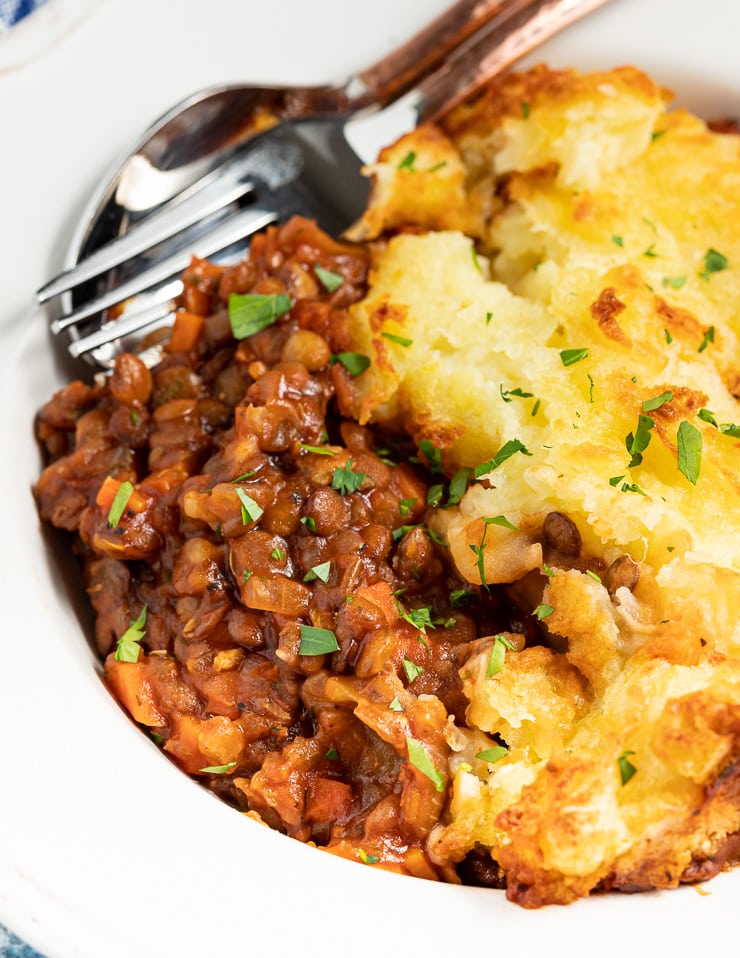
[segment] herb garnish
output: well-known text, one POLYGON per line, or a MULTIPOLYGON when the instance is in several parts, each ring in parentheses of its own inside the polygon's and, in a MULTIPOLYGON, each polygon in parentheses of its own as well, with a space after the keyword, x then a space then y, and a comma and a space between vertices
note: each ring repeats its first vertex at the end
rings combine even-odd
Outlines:
POLYGON ((672 401, 673 397, 672 391, 665 391, 659 395, 650 399, 646 400, 642 403, 642 409, 645 413, 653 411, 659 408, 666 403, 672 401))
POLYGON ((363 354, 355 352, 341 352, 331 357, 330 362, 338 362, 342 365, 354 376, 359 376, 370 366, 371 362, 369 358, 363 354))
POLYGON ((677 435, 678 470, 693 484, 697 483, 701 469, 702 447, 703 443, 701 433, 699 429, 684 419, 679 425, 677 435))
POLYGON ((444 789, 444 777, 442 773, 435 768, 422 743, 418 740, 411 737, 407 737, 406 742, 408 750, 409 760, 420 772, 432 781, 437 791, 441 793, 444 789))
POLYGON ((363 849, 359 849, 358 854, 359 858, 364 864, 371 865, 376 863, 380 861, 380 857, 376 855, 366 853, 363 849))
POLYGON ((413 344, 413 340, 405 337, 387 332, 380 333, 382 337, 392 342, 407 348, 413 344))
POLYGON ((492 647, 485 675, 489 678, 501 671, 504 664, 506 651, 508 650, 513 651, 514 647, 508 638, 505 635, 499 634, 494 637, 494 643, 492 647))
POLYGON ((300 643, 298 651, 300 655, 309 656, 315 656, 329 653, 339 650, 339 645, 335 633, 328 629, 304 625, 300 626, 300 643))
POLYGON ((494 764, 508 754, 508 749, 503 746, 494 746, 477 753, 476 754, 476 758, 490 764, 494 764))
POLYGON ((407 517, 418 500, 415 498, 400 499, 398 504, 400 513, 403 518, 407 517))
POLYGON ((415 171, 414 165, 416 158, 416 152, 412 150, 408 152, 400 162, 397 167, 398 170, 406 170, 411 172, 415 171))
POLYGON ((343 495, 351 494, 357 491, 366 477, 364 473, 352 471, 352 460, 348 459, 346 467, 336 467, 333 474, 331 484, 331 488, 343 495))
POLYGON ((200 772, 214 774, 223 774, 227 773, 236 767, 237 763, 236 761, 232 761, 222 765, 207 766, 199 769, 200 772))
POLYGON ((306 583, 317 580, 317 579, 327 584, 331 568, 331 561, 326 561, 310 568, 302 579, 306 583))
POLYGON ((341 286, 344 282, 344 278, 340 273, 329 270, 318 264, 314 264, 314 270, 321 283, 328 292, 333 292, 341 286))
POLYGON ((716 428, 723 434, 727 435, 733 438, 740 438, 740 425, 730 423, 722 424, 718 424, 715 414, 705 408, 698 410, 698 417, 704 421, 708 422, 716 428))
POLYGON ((643 460, 642 454, 646 449, 651 441, 652 435, 651 431, 655 425, 655 421, 651 417, 641 413, 638 418, 638 424, 634 434, 630 431, 625 440, 626 448, 631 457, 628 468, 632 468, 641 464, 643 460))
POLYGON ((635 766, 629 761, 629 756, 635 755, 635 752, 631 750, 624 750, 617 760, 622 786, 626 785, 635 774, 637 770, 635 766))
POLYGON ((715 336, 715 328, 712 324, 705 332, 701 343, 698 349, 699 353, 703 352, 709 344, 714 342, 715 336))
POLYGON ((554 611, 553 607, 545 603, 541 603, 536 606, 532 613, 540 621, 550 616, 554 611))
POLYGON ((233 335, 237 339, 243 339, 266 328, 271 325, 280 317, 289 311, 292 304, 289 296, 285 294, 241 294, 233 293, 229 296, 228 305, 228 313, 233 335))
POLYGON ((134 485, 129 481, 125 481, 121 483, 116 492, 109 510, 107 521, 107 525, 111 528, 116 528, 120 522, 129 500, 134 491, 134 485))
POLYGON ((242 524, 246 526, 251 522, 257 522, 263 514, 263 510, 256 501, 241 488, 236 488, 235 491, 241 503, 241 512, 242 524))
POLYGON ((560 350, 560 356, 563 366, 568 367, 581 361, 588 357, 589 353, 588 348, 576 348, 572 349, 560 350))
POLYGON ((710 247, 704 257, 704 270, 700 273, 700 277, 708 281, 710 274, 728 269, 729 263, 725 255, 710 247))
POLYGON ((402 661, 402 666, 408 683, 412 683, 417 678, 422 675, 425 671, 423 667, 418 665, 405 656, 402 661))
POLYGON ((516 439, 507 441, 491 459, 475 467, 474 472, 474 478, 477 479, 493 471, 497 468, 504 462, 518 452, 528 456, 532 455, 523 443, 516 439))
POLYGON ((118 640, 114 657, 116 661, 134 663, 138 661, 141 650, 140 642, 144 636, 147 613, 147 608, 145 604, 136 620, 131 620, 130 625, 118 640))

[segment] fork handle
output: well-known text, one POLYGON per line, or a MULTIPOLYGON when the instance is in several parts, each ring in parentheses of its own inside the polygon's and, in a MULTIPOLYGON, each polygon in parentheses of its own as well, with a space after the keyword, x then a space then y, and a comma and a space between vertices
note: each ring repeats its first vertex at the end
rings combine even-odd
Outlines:
POLYGON ((348 92, 353 108, 372 103, 382 107, 394 101, 442 63, 450 53, 486 24, 502 13, 512 0, 459 0, 403 44, 375 63, 361 72, 348 83, 348 92), (359 80, 361 84, 359 94, 352 93, 352 86, 359 80))
POLYGON ((415 91, 416 111, 419 122, 435 119, 476 92, 490 79, 506 70, 523 57, 571 24, 604 5, 609 0, 509 0, 502 16, 468 43, 455 50, 444 64, 419 83, 415 91))

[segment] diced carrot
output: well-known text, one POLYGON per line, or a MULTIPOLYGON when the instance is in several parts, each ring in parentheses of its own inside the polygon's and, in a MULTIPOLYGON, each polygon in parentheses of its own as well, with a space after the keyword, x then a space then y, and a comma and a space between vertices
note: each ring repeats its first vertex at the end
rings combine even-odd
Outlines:
POLYGON ((194 348, 202 332, 204 321, 204 316, 181 309, 175 315, 175 320, 171 336, 166 348, 170 352, 189 352, 194 348))
POLYGON ((105 668, 105 678, 117 698, 135 721, 149 727, 165 727, 168 722, 158 707, 149 677, 146 661, 130 662, 117 661, 112 653, 107 657, 105 668))
POLYGON ((354 593, 353 604, 358 603, 373 610, 379 611, 386 623, 390 626, 399 619, 399 613, 395 598, 389 584, 384 580, 358 588, 354 593))
MULTIPOLYGON (((103 482, 96 496, 96 504, 105 512, 109 511, 112 505, 119 488, 122 484, 122 481, 108 475, 103 482)), ((127 511, 138 512, 145 511, 147 504, 146 498, 134 489, 128 499, 126 506, 127 511)))

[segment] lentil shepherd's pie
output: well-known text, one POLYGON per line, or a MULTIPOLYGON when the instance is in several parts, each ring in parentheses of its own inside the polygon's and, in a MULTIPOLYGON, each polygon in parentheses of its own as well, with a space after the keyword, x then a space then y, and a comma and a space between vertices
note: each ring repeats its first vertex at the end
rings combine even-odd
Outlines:
POLYGON ((39 413, 35 429, 49 460, 35 489, 42 520, 73 533, 108 685, 125 710, 181 768, 254 819, 341 856, 408 875, 496 887, 525 907, 569 902, 595 891, 665 888, 709 878, 740 854, 740 362, 740 136, 669 106, 670 95, 633 67, 589 75, 538 68, 503 78, 445 117, 386 148, 368 171, 374 181, 368 211, 341 242, 298 217, 255 238, 245 261, 227 267, 193 259, 159 365, 149 370, 135 354, 120 355, 110 378, 67 385, 39 413))

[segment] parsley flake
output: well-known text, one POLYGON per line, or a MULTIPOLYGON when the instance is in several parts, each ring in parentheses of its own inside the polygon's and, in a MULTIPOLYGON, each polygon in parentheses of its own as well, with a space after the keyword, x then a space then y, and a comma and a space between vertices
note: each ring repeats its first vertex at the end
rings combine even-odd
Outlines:
POLYGON ((241 488, 237 488, 235 491, 241 503, 241 512, 242 524, 246 526, 251 522, 257 522, 263 514, 263 510, 256 501, 241 488))
POLYGON ((227 773, 235 768, 237 764, 235 760, 222 765, 216 765, 203 767, 199 769, 200 772, 214 774, 223 774, 227 773))
POLYGON ((400 162, 397 167, 398 170, 406 170, 413 173, 415 169, 416 152, 412 150, 407 153, 400 162))
POLYGON ((107 525, 111 528, 116 528, 120 522, 129 500, 134 491, 134 485, 129 481, 125 481, 121 483, 116 492, 107 517, 107 525))
POLYGON ((407 517, 412 510, 417 501, 417 498, 407 498, 399 500, 398 504, 400 513, 403 518, 407 517))
POLYGON ((302 580, 307 583, 312 581, 319 580, 325 583, 327 582, 330 574, 331 566, 331 561, 326 561, 310 568, 302 580))
POLYGON ((398 697, 399 696, 395 696, 393 700, 389 704, 390 709, 396 712, 401 712, 405 711, 403 706, 398 697))
POLYGON ((554 611, 553 607, 545 603, 541 603, 533 610, 532 614, 535 615, 538 620, 543 620, 551 615, 554 611))
POLYGON ((363 354, 355 352, 341 352, 332 356, 330 362, 338 362, 347 369, 350 374, 354 376, 359 376, 370 366, 371 362, 369 358, 363 354))
POLYGON ((500 465, 518 452, 528 456, 532 455, 523 443, 516 439, 507 441, 491 459, 475 467, 474 472, 474 478, 477 479, 497 469, 500 465))
POLYGON ((701 433, 698 428, 684 419, 679 425, 677 435, 677 446, 678 466, 679 470, 692 484, 696 484, 700 474, 703 442, 701 433))
POLYGON ((359 489, 366 477, 364 473, 352 471, 352 460, 348 459, 346 467, 336 467, 333 474, 331 484, 331 488, 343 495, 351 494, 355 492, 359 489))
POLYGON ((705 332, 701 343, 698 349, 699 354, 704 351, 710 343, 714 343, 715 337, 715 328, 712 324, 705 332))
POLYGON ((300 626, 300 643, 298 651, 300 655, 309 656, 315 656, 329 653, 339 650, 339 645, 335 633, 328 629, 304 625, 300 626))
POLYGON ((476 753, 476 758, 491 764, 496 763, 508 754, 508 749, 503 746, 494 746, 476 753))
POLYGON ((444 775, 434 767, 434 765, 421 742, 415 738, 407 737, 406 741, 408 752, 410 762, 424 775, 432 781, 437 791, 441 793, 444 789, 444 775))
POLYGON ((488 679, 502 670, 504 664, 506 651, 514 648, 512 644, 508 638, 501 634, 495 636, 485 674, 488 679))
POLYGON ((366 853, 363 849, 359 849, 358 854, 359 858, 364 864, 371 865, 376 863, 380 861, 380 857, 376 855, 366 853))
POLYGON ((622 785, 626 785, 635 774, 637 770, 635 766, 629 761, 629 757, 635 754, 633 750, 626 750, 618 757, 617 761, 622 785))
POLYGON ((408 683, 412 683, 417 678, 421 676, 425 671, 423 667, 418 665, 405 656, 402 661, 402 666, 408 683))
POLYGON ((341 286, 344 282, 344 278, 340 273, 329 270, 318 264, 314 264, 314 270, 321 283, 328 292, 333 292, 341 286))
POLYGON ((244 339, 270 326, 290 310, 292 304, 289 296, 285 294, 241 294, 233 293, 229 296, 228 305, 228 311, 232 332, 236 339, 244 339))
POLYGON ((568 367, 581 361, 588 357, 589 353, 588 348, 576 348, 574 349, 566 349, 560 351, 560 355, 561 361, 564 367, 568 367))
POLYGON ((625 440, 626 448, 631 457, 628 468, 632 468, 641 464, 643 460, 642 453, 647 449, 652 437, 652 430, 655 424, 654 420, 651 417, 641 413, 638 418, 638 425, 634 434, 630 431, 625 440))
POLYGON ((134 663, 138 661, 141 650, 140 643, 144 636, 147 613, 147 606, 144 605, 138 617, 130 622, 129 626, 118 640, 114 657, 116 661, 134 663))
POLYGON ((645 413, 653 411, 659 408, 666 403, 672 401, 673 397, 672 391, 665 391, 659 395, 650 399, 646 400, 642 403, 642 409, 645 413))
POLYGON ((381 334, 382 337, 392 342, 407 348, 413 344, 413 340, 399 335, 384 331, 381 334))
POLYGON ((704 269, 700 274, 701 278, 708 280, 711 274, 725 270, 729 268, 729 263, 725 255, 710 247, 705 254, 704 259, 704 269))

